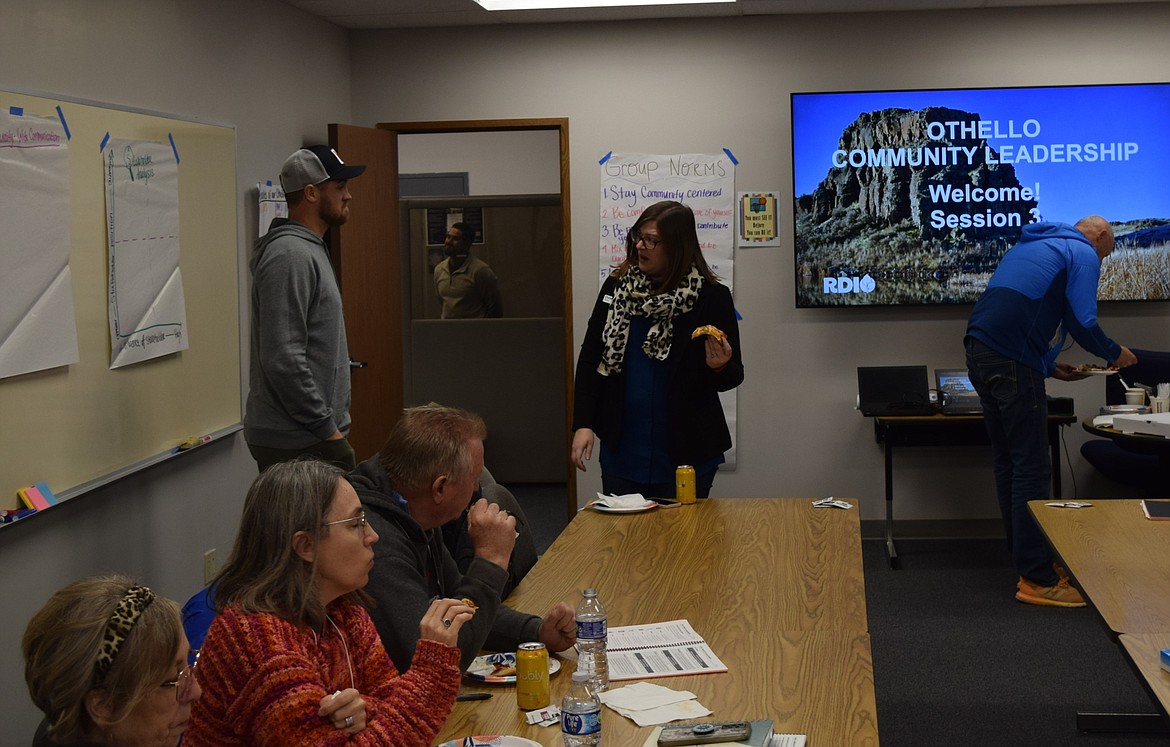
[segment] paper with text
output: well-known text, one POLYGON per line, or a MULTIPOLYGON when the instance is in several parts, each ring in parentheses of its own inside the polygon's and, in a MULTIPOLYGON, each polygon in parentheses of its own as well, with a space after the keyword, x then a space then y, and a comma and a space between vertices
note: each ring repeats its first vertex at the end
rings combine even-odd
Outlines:
POLYGON ((105 178, 109 273, 108 282, 112 369, 187 349, 185 304, 179 262, 179 219, 178 166, 174 149, 165 143, 147 141, 111 140, 103 151, 105 178))
POLYGON ((62 122, 56 118, 43 118, 6 110, 0 113, 0 234, 4 242, 0 254, 0 277, 5 291, 0 295, 0 378, 72 364, 80 361, 70 266, 70 178, 68 156, 68 141, 62 122))
POLYGON ((718 658, 705 641, 686 620, 608 628, 607 657, 610 681, 617 681, 681 675, 726 672, 728 667, 718 658))

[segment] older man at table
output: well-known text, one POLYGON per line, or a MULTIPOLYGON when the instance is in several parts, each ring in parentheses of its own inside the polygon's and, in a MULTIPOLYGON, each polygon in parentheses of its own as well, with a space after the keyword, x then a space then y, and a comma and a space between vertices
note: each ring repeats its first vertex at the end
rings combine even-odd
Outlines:
POLYGON ((485 426, 480 417, 463 410, 432 404, 405 410, 380 454, 363 461, 349 477, 366 511, 367 520, 381 539, 374 547, 375 559, 365 591, 377 602, 370 612, 388 654, 401 673, 409 667, 418 638, 418 624, 434 596, 469 599, 478 607, 477 614, 460 631, 461 666, 466 669, 481 649, 514 651, 520 642, 540 641, 552 652, 566 650, 576 642, 574 610, 564 602, 554 605, 544 618, 515 611, 501 603, 501 591, 508 580, 508 563, 516 538, 515 519, 484 499, 475 500, 467 513, 468 530, 476 551, 465 575, 460 573, 442 538, 440 527, 459 516, 478 495, 478 477, 483 470, 485 426))

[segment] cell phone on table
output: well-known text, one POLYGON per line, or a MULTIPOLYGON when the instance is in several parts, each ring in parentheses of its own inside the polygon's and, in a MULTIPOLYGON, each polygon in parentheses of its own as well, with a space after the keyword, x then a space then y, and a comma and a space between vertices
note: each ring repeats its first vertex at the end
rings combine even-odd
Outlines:
POLYGON ((751 723, 747 721, 737 722, 710 722, 686 724, 664 727, 657 740, 658 747, 679 747, 691 745, 741 741, 749 739, 751 735, 751 723))
POLYGON ((677 507, 681 505, 678 500, 670 498, 664 498, 650 497, 649 500, 653 501, 663 508, 668 508, 677 507))

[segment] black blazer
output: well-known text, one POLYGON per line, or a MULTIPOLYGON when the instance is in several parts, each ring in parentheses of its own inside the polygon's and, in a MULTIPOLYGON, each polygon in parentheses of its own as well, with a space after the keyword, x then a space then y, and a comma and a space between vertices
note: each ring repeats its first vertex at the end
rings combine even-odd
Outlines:
MULTIPOLYGON (((671 349, 666 361, 669 384, 668 409, 668 454, 674 464, 701 464, 718 456, 731 447, 731 438, 718 396, 719 392, 733 389, 744 380, 738 325, 731 293, 723 284, 704 282, 693 309, 674 319, 671 349), (731 360, 723 371, 717 374, 705 364, 705 338, 691 340, 694 328, 710 323, 725 332, 733 351, 731 360)), ((588 324, 576 367, 573 429, 589 428, 612 449, 620 449, 626 376, 625 370, 605 377, 596 371, 602 356, 602 333, 617 280, 611 276, 603 284, 588 324)))

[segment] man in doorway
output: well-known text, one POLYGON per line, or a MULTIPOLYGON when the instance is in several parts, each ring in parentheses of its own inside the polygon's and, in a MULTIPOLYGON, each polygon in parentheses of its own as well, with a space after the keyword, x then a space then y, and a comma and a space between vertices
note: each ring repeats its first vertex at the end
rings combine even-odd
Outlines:
POLYGON ((445 238, 444 253, 448 257, 435 268, 434 281, 442 306, 441 319, 500 318, 503 313, 498 278, 487 263, 469 255, 474 236, 474 229, 464 222, 452 224, 445 238))
POLYGON ((261 471, 276 463, 309 454, 349 470, 355 466, 355 454, 346 437, 350 424, 350 370, 341 296, 324 237, 329 228, 344 225, 349 214, 348 180, 362 174, 366 166, 345 164, 335 151, 326 146, 312 146, 295 151, 284 163, 280 178, 289 208, 289 218, 274 221, 267 234, 257 241, 252 262, 250 377, 244 421, 244 437, 261 471))
POLYGON ((381 538, 374 548, 374 562, 365 590, 376 603, 369 609, 385 648, 399 673, 409 668, 419 637, 419 622, 435 596, 470 600, 478 611, 460 630, 461 668, 466 669, 481 649, 512 651, 522 642, 541 641, 551 653, 568 649, 576 642, 575 611, 565 601, 554 605, 543 618, 513 610, 501 603, 502 590, 509 578, 508 566, 517 536, 515 516, 479 497, 479 478, 483 471, 486 427, 479 416, 461 409, 432 404, 405 409, 380 453, 362 462, 348 477, 363 504, 366 520, 381 538), (441 527, 465 511, 474 553, 466 572, 461 574, 443 539, 441 527))
POLYGON ((1088 216, 1074 226, 1061 223, 1031 223, 1023 229, 1020 242, 1004 256, 970 315, 964 341, 970 378, 979 395, 992 448, 996 490, 1009 546, 1019 578, 1015 599, 1030 604, 1064 607, 1084 607, 1084 600, 1053 560, 1053 555, 1027 507, 1028 501, 1050 497, 1051 467, 1047 434, 1048 405, 1044 379, 1049 376, 1068 381, 1086 378, 1068 363, 1056 363, 1067 333, 1085 350, 1121 368, 1138 362, 1132 351, 1108 338, 1097 322, 1097 290, 1101 261, 1113 251, 1115 241, 1111 225, 1100 216, 1088 216))

